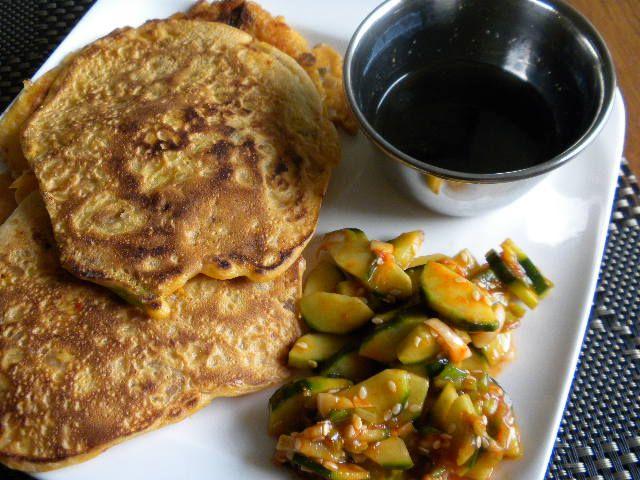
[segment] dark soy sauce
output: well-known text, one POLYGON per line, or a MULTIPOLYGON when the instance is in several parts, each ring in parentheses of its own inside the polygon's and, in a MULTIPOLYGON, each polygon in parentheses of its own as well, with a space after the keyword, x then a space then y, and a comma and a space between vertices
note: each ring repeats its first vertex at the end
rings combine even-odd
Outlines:
POLYGON ((490 173, 507 172, 527 168, 549 159, 562 151, 552 109, 534 87, 511 73, 491 65, 471 62, 456 62, 443 64, 408 73, 397 80, 383 95, 377 107, 375 127, 387 141, 403 152, 417 159, 442 168, 469 173, 490 173))

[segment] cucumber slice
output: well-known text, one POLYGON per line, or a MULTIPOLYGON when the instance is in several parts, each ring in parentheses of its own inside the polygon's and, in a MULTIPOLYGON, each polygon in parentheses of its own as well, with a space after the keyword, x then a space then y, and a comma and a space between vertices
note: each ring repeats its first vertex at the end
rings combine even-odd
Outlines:
POLYGON ((416 309, 410 309, 399 313, 395 319, 379 326, 375 329, 373 333, 363 340, 359 351, 360 355, 385 363, 391 363, 395 361, 397 357, 396 352, 399 344, 411 331, 416 326, 423 323, 428 317, 416 309))
POLYGON ((450 383, 447 383, 439 395, 431 409, 430 416, 433 423, 441 430, 446 431, 447 427, 447 416, 450 409, 453 404, 458 397, 456 389, 454 385, 450 383))
POLYGON ((324 245, 327 250, 340 269, 362 281, 369 289, 382 296, 390 296, 396 299, 408 297, 411 293, 411 283, 409 278, 393 259, 378 264, 378 257, 372 252, 368 239, 361 231, 352 229, 344 229, 325 235, 324 245))
POLYGON ((539 297, 532 288, 528 286, 522 278, 516 276, 495 250, 491 250, 486 254, 486 258, 491 268, 500 281, 507 287, 507 289, 527 305, 531 309, 535 308, 539 302, 539 297))
POLYGON ((374 312, 359 298, 333 293, 317 292, 301 298, 300 303, 300 308, 303 318, 310 327, 320 332, 341 334, 350 332, 360 327, 366 323, 374 316, 374 312))
POLYGON ((309 295, 318 292, 334 292, 338 283, 344 280, 344 276, 338 267, 332 262, 328 260, 322 260, 317 265, 309 274, 303 291, 303 295, 309 295))
POLYGON ((352 400, 356 406, 366 407, 369 406, 373 407, 376 417, 376 422, 382 422, 388 414, 397 404, 404 405, 409 396, 409 382, 410 374, 404 370, 394 369, 387 369, 349 388, 338 393, 339 396, 343 396, 352 400))
POLYGON ((309 398, 318 393, 336 389, 345 389, 353 384, 346 379, 319 377, 309 377, 282 386, 272 395, 269 401, 269 424, 268 429, 270 434, 275 436, 302 429, 307 421, 307 417, 305 413, 305 404, 309 398))
POLYGON ((442 370, 434 380, 434 385, 441 388, 450 383, 454 385, 458 389, 462 387, 462 382, 466 379, 470 372, 461 369, 457 367, 453 364, 449 362, 442 370))
POLYGON ((428 379, 412 373, 409 373, 409 396, 407 400, 407 408, 405 409, 398 415, 399 423, 402 424, 420 417, 428 391, 429 385, 428 379))
POLYGON ((348 337, 319 333, 309 333, 297 339, 294 345, 289 352, 288 359, 289 366, 296 368, 316 368, 318 363, 328 359, 339 351, 350 340, 348 337))
POLYGON ((384 440, 390 437, 391 433, 389 428, 382 426, 374 426, 368 428, 358 436, 360 440, 368 443, 372 443, 384 440))
POLYGON ((359 355, 357 351, 352 350, 350 351, 343 351, 339 352, 324 363, 320 372, 321 375, 331 377, 340 377, 349 379, 355 382, 357 382, 369 377, 379 370, 380 366, 372 360, 359 355))
POLYGON ((423 324, 419 324, 412 329, 409 333, 399 344, 397 350, 397 358, 404 364, 409 364, 427 361, 435 356, 439 353, 440 349, 436 339, 429 328, 423 324))
POLYGON ((465 278, 439 263, 429 262, 424 268, 421 280, 421 285, 427 304, 434 310, 463 330, 472 331, 494 331, 500 326, 493 309, 483 299, 484 293, 475 285, 465 278))
POLYGON ((464 360, 455 364, 456 367, 462 370, 475 371, 481 371, 488 372, 490 368, 490 364, 482 353, 480 353, 474 349, 472 349, 472 355, 464 360))
POLYGON ((412 283, 412 295, 418 294, 420 290, 420 281, 422 273, 424 267, 420 266, 411 268, 404 270, 409 277, 412 283))
POLYGON ((448 358, 441 358, 433 362, 426 364, 425 367, 426 373, 428 378, 433 378, 440 374, 444 369, 450 362, 448 358))
POLYGON ((506 251, 511 251, 515 254, 519 264, 522 266, 530 280, 535 291, 541 298, 547 295, 549 291, 554 285, 550 280, 545 277, 530 259, 525 252, 518 247, 512 239, 506 239, 501 246, 506 251))
POLYGON ((312 459, 296 452, 292 458, 291 463, 296 466, 320 476, 321 477, 330 480, 368 480, 370 477, 370 473, 366 470, 354 464, 348 463, 344 463, 338 464, 338 470, 330 470, 312 459))
POLYGON ((391 258, 380 263, 374 261, 371 267, 367 283, 374 292, 382 296, 392 302, 410 297, 412 293, 412 283, 410 278, 404 270, 396 263, 391 258))
POLYGON ((367 449, 364 453, 371 460, 386 469, 396 469, 405 470, 413 467, 413 462, 404 442, 400 437, 391 437, 378 443, 367 449))
POLYGON ((453 259, 465 272, 469 272, 476 269, 478 267, 478 263, 476 259, 471 252, 467 249, 463 249, 454 256, 453 259))
POLYGON ((497 336, 488 344, 482 347, 481 350, 489 365, 493 367, 499 365, 511 351, 512 347, 512 336, 511 332, 506 332, 495 335, 497 336))
POLYGON ((394 255, 396 263, 403 269, 407 269, 416 256, 424 241, 424 232, 419 230, 401 234, 390 242, 394 247, 394 255))
POLYGON ((367 293, 366 287, 362 285, 359 281, 351 279, 342 281, 336 285, 336 293, 349 296, 356 297, 365 297, 367 293))
POLYGON ((472 480, 490 480, 494 470, 502 460, 502 454, 484 451, 478 455, 476 463, 470 469, 465 472, 465 478, 472 480))
POLYGON ((410 263, 409 268, 422 267, 431 261, 438 262, 438 261, 447 260, 447 259, 451 260, 451 258, 443 254, 433 254, 421 256, 414 258, 410 263))

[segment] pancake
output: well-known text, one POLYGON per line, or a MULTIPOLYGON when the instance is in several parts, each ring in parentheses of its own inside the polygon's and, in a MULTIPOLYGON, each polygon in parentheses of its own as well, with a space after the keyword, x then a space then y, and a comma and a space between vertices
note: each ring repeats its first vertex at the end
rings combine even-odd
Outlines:
POLYGON ((333 122, 345 129, 348 133, 355 134, 358 129, 357 121, 347 102, 342 79, 342 57, 332 48, 326 45, 319 45, 311 49, 307 40, 298 32, 289 26, 281 16, 273 17, 256 3, 243 0, 224 0, 210 3, 205 0, 199 0, 186 14, 186 18, 193 18, 225 23, 247 32, 257 39, 270 44, 292 57, 303 67, 314 83, 321 95, 327 108, 329 116, 333 122))
POLYGON ((296 260, 313 233, 332 167, 340 160, 339 138, 308 75, 289 56, 237 29, 219 23, 197 20, 176 19, 149 22, 140 28, 119 30, 78 52, 54 82, 45 101, 28 120, 22 139, 23 150, 36 176, 50 216, 63 267, 80 278, 106 286, 158 318, 168 313, 164 298, 200 272, 221 280, 244 276, 256 281, 271 280, 285 271, 296 260))
POLYGON ((17 178, 25 171, 29 170, 29 165, 21 150, 20 138, 25 122, 40 105, 44 99, 50 87, 60 70, 56 68, 49 71, 34 82, 25 80, 23 89, 20 94, 0 119, 0 161, 6 166, 13 177, 17 178))
POLYGON ((60 268, 46 211, 38 193, 32 193, 0 228, 0 461, 13 468, 28 471, 43 471, 83 461, 128 437, 180 420, 220 396, 233 396, 256 391, 287 377, 286 352, 301 331, 295 304, 301 289, 302 258, 296 262, 281 276, 272 282, 256 283, 243 279, 220 281, 203 276, 196 277, 170 298, 173 314, 164 320, 150 319, 102 287, 78 280, 60 268))

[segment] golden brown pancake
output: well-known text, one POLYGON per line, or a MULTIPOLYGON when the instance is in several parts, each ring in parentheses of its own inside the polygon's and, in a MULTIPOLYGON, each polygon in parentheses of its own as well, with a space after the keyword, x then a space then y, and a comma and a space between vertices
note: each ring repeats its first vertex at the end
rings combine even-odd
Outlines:
POLYGON ((186 18, 194 18, 225 23, 247 32, 257 39, 270 44, 292 57, 305 69, 323 98, 331 120, 351 134, 355 134, 358 128, 357 121, 347 102, 342 82, 342 57, 332 48, 326 45, 319 45, 311 49, 306 39, 298 32, 287 24, 282 16, 274 17, 254 2, 242 0, 224 0, 211 3, 205 0, 199 0, 186 14, 186 18))
POLYGON ((23 89, 20 94, 0 119, 0 160, 7 168, 15 179, 23 172, 29 170, 29 166, 23 154, 20 143, 20 138, 25 122, 40 105, 44 99, 53 81, 59 72, 60 68, 54 68, 34 82, 25 80, 23 89))
POLYGON ((54 229, 63 267, 78 277, 104 285, 158 317, 168 313, 163 299, 200 272, 222 280, 245 275, 253 280, 271 280, 286 270, 297 258, 312 235, 332 167, 338 162, 340 151, 337 133, 327 116, 320 97, 306 73, 289 56, 235 28, 215 22, 176 19, 150 22, 139 28, 120 30, 92 44, 74 57, 53 84, 46 99, 29 120, 23 135, 23 150, 38 179, 54 229))
POLYGON ((287 377, 284 359, 289 346, 301 332, 295 305, 300 292, 302 258, 294 263, 282 276, 270 282, 254 283, 242 278, 223 282, 199 275, 169 298, 172 314, 164 320, 150 319, 102 287, 76 279, 60 268, 46 211, 38 193, 32 193, 0 228, 0 461, 13 468, 29 471, 43 471, 83 461, 128 437, 180 420, 205 405, 215 397, 240 395, 258 390, 287 377))

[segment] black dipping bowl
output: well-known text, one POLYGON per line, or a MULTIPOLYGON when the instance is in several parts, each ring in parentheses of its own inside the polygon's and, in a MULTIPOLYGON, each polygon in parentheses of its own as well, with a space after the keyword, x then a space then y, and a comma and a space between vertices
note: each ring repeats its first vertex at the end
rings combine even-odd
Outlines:
POLYGON ((364 20, 352 38, 345 60, 345 86, 348 98, 367 136, 390 157, 421 172, 446 179, 478 183, 503 183, 536 177, 556 168, 577 155, 598 133, 612 107, 616 84, 613 64, 604 42, 589 22, 572 8, 558 0, 389 0, 381 5, 364 20), (482 62, 502 68, 533 85, 552 108, 562 152, 534 166, 510 172, 481 174, 450 170, 431 165, 405 154, 386 141, 376 130, 373 116, 383 94, 396 79, 429 64, 452 60, 482 62))

